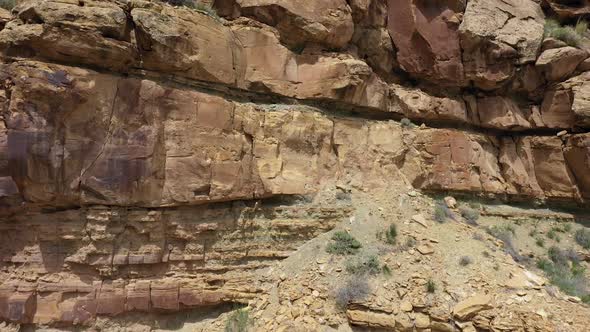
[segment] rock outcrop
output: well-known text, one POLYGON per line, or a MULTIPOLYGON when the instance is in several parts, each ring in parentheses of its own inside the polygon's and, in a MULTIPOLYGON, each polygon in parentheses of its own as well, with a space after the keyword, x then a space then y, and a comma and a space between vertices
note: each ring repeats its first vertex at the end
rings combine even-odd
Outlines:
MULTIPOLYGON (((353 190, 365 192, 397 185, 427 192, 458 192, 508 200, 565 201, 584 205, 590 201, 590 82, 587 51, 542 39, 545 16, 537 0, 418 1, 352 0, 309 1, 243 0, 206 1, 215 8, 175 6, 159 1, 120 1, 22 0, 9 12, 0 9, 0 232, 0 317, 9 324, 90 325, 101 317, 121 317, 133 312, 168 313, 204 307, 217 308, 267 297, 278 281, 266 273, 280 260, 290 257, 300 246, 345 221, 352 223, 354 208, 347 196, 353 190)), ((349 323, 370 328, 450 330, 451 314, 395 315, 359 305, 345 310, 349 323)), ((454 316, 481 329, 488 300, 458 304, 454 316)), ((556 13, 567 5, 546 1, 556 13)), ((565 17, 582 15, 569 9, 565 17)))

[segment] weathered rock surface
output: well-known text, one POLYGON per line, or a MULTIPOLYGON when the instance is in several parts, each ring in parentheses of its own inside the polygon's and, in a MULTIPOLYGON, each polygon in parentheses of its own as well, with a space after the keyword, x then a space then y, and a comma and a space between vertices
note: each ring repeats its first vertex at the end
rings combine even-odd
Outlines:
POLYGON ((554 128, 558 127, 565 128, 576 126, 585 127, 590 126, 590 73, 586 72, 558 84, 548 90, 542 103, 541 114, 544 122, 547 127, 554 128))
POLYGON ((321 45, 331 48, 344 48, 351 39, 354 31, 351 9, 344 0, 311 1, 301 0, 235 0, 244 16, 252 17, 266 24, 276 27, 281 34, 281 41, 294 48, 303 47, 308 43, 321 45))
POLYGON ((436 82, 445 82, 455 85, 463 85, 464 78, 458 29, 460 22, 460 17, 464 8, 455 1, 445 1, 432 4, 420 1, 406 0, 399 1, 395 0, 388 0, 388 30, 398 51, 397 58, 402 69, 415 76, 436 82))
MULTIPOLYGON (((132 312, 162 313, 251 302, 278 285, 267 272, 307 242, 344 221, 352 225, 355 218, 348 196, 352 190, 366 192, 394 185, 414 191, 451 191, 522 200, 565 200, 588 204, 590 193, 590 102, 586 51, 543 41, 544 15, 537 0, 416 1, 354 0, 307 1, 253 0, 208 1, 224 19, 200 7, 192 9, 156 1, 120 1, 21 0, 12 12, 0 11, 0 235, 0 319, 13 323, 63 326, 91 324, 102 317, 120 317, 132 312), (306 201, 327 193, 336 197, 324 204, 306 201)), ((425 302, 405 294, 406 285, 396 288, 404 302, 393 310, 390 297, 374 307, 349 307, 342 319, 365 328, 452 331, 452 312, 427 312, 425 302)), ((487 313, 488 301, 470 299, 454 308, 455 319, 470 320, 463 329, 509 330, 537 326, 534 318, 518 313, 518 322, 487 313)), ((430 264, 441 252, 437 240, 403 233, 418 240, 416 258, 430 264)), ((305 310, 322 315, 327 290, 308 289, 315 302, 305 303, 305 310)), ((296 322, 304 313, 285 308, 273 316, 296 322)), ((300 326, 336 325, 332 316, 300 326)), ((423 218, 410 226, 426 229, 437 227, 423 218)), ((288 303, 301 308, 299 289, 288 303)), ((318 260, 322 274, 335 273, 318 260)), ((426 280, 419 276, 415 280, 422 290, 426 280)))
POLYGON ((548 81, 560 81, 566 78, 573 73, 580 63, 588 57, 588 54, 584 51, 567 45, 566 47, 554 48, 544 51, 539 57, 536 62, 536 64, 545 74, 548 81))
POLYGON ((4 266, 0 288, 0 319, 22 323, 49 324, 86 324, 98 315, 113 316, 133 311, 146 312, 170 312, 193 307, 203 307, 234 302, 245 302, 261 293, 266 281, 256 276, 255 272, 287 256, 306 240, 330 229, 348 215, 348 208, 277 208, 270 206, 251 207, 243 205, 219 205, 156 210, 103 207, 56 212, 50 215, 40 213, 18 216, 9 223, 1 223, 0 228, 6 243, 0 247, 0 257, 4 266), (26 283, 7 278, 19 266, 26 266, 29 272, 26 283), (63 270, 71 270, 68 277, 53 278, 52 274, 63 270), (260 217, 259 212, 273 217, 260 217), (195 277, 187 280, 188 273, 195 277), (274 240, 268 241, 271 233, 274 240))
POLYGON ((566 19, 575 18, 590 14, 590 1, 586 0, 568 1, 558 0, 543 0, 543 3, 548 5, 559 17, 566 19))
POLYGON ((534 61, 543 39, 543 13, 539 4, 532 0, 511 0, 507 1, 495 0, 468 1, 462 22, 459 28, 461 46, 463 50, 463 62, 466 78, 470 80, 478 87, 484 89, 494 89, 514 76, 515 65, 534 61))

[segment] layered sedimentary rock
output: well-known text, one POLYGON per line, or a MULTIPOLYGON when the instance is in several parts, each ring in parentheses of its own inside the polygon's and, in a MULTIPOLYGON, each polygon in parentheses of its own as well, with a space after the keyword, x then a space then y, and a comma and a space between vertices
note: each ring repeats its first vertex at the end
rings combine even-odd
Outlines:
POLYGON ((154 210, 104 207, 22 215, 0 225, 5 243, 0 249, 3 267, 0 289, 0 317, 5 320, 23 323, 48 324, 87 324, 98 315, 113 316, 131 312, 172 312, 194 307, 209 307, 226 303, 245 303, 262 291, 267 282, 254 273, 287 256, 302 243, 331 228, 348 216, 348 207, 297 207, 251 206, 231 204, 154 210), (16 277, 20 265, 28 268, 27 280, 23 281, 16 277))
MULTIPOLYGON (((175 7, 158 1, 25 1, 20 2, 11 13, 0 11, 0 233, 8 238, 0 246, 0 318, 11 322, 41 324, 90 324, 98 316, 115 316, 133 312, 172 312, 189 308, 242 304, 266 291, 275 280, 264 280, 259 272, 291 254, 298 246, 351 217, 345 187, 363 190, 386 186, 394 178, 423 191, 456 191, 507 198, 564 200, 585 203, 590 199, 589 86, 585 51, 547 41, 542 52, 544 12, 533 0, 411 1, 259 1, 241 0, 211 1, 223 19, 201 8, 175 7), (292 196, 314 197, 337 189, 341 195, 321 204, 293 200, 292 196)), ((396 323, 353 310, 347 312, 351 321, 374 327, 393 327, 396 323)))

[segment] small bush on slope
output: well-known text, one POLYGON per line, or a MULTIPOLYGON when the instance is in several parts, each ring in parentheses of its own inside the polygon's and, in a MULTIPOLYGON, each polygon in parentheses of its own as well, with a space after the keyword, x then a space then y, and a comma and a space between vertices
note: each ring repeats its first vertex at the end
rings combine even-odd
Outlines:
POLYGON ((226 322, 226 325, 224 331, 227 332, 248 332, 249 316, 249 312, 245 309, 240 309, 233 312, 226 322))
POLYGON ((581 246, 586 249, 590 249, 590 230, 584 229, 580 229, 575 232, 575 239, 577 243, 581 246))
POLYGON ((377 275, 382 271, 378 257, 374 255, 370 255, 372 256, 363 257, 355 259, 347 262, 346 267, 347 272, 352 274, 363 275, 369 274, 370 275, 377 275))
POLYGON ((345 309, 350 302, 362 300, 367 297, 370 292, 370 287, 365 277, 358 275, 353 275, 344 285, 335 290, 335 302, 339 308, 345 309))
POLYGON ((356 254, 362 246, 360 242, 346 232, 342 231, 337 231, 332 237, 332 242, 327 246, 326 251, 329 253, 339 255, 347 255, 356 254))
POLYGON ((14 9, 15 3, 16 5, 15 0, 0 0, 0 7, 9 11, 12 10, 13 7, 14 9))
POLYGON ((578 22, 575 28, 570 26, 563 26, 557 21, 553 19, 547 19, 545 25, 544 32, 545 30, 545 37, 550 37, 561 40, 570 46, 579 47, 583 39, 583 35, 588 27, 587 23, 583 21, 578 22))

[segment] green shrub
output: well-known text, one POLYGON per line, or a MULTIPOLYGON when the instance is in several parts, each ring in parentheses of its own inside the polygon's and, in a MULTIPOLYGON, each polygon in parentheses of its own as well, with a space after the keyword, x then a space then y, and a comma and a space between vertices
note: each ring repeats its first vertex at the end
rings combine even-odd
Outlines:
POLYGON ((382 267, 382 271, 384 275, 388 277, 392 276, 392 272, 388 265, 386 264, 385 263, 382 267))
POLYGON ((557 21, 553 19, 547 19, 545 25, 544 32, 545 30, 545 37, 551 37, 562 41, 571 46, 579 47, 582 41, 583 37, 583 31, 587 30, 587 24, 581 21, 577 24, 575 28, 570 26, 563 26, 557 21))
POLYGON ((536 245, 540 247, 544 247, 544 240, 541 238, 537 238, 535 244, 536 242, 536 245))
POLYGON ((436 290, 436 285, 434 281, 430 279, 429 279, 426 284, 426 289, 428 293, 434 293, 436 290))
POLYGON ((386 242, 390 244, 394 244, 396 241, 397 233, 397 229, 395 224, 391 224, 385 234, 386 236, 386 242))
POLYGON ((367 280, 364 276, 357 275, 353 275, 350 279, 347 280, 345 284, 338 288, 335 292, 335 301, 338 307, 344 310, 350 302, 363 300, 367 297, 370 292, 370 287, 367 280))
POLYGON ((233 312, 230 316, 226 322, 225 332, 247 332, 248 330, 249 318, 249 314, 248 310, 244 309, 240 309, 233 312))
POLYGON ((557 242, 560 242, 560 238, 556 231, 552 229, 547 233, 547 236, 548 238, 553 240, 557 242))
POLYGON ((434 220, 438 222, 439 223, 443 223, 449 219, 455 219, 455 217, 452 211, 448 208, 444 202, 437 202, 435 205, 433 215, 434 220))
POLYGON ((559 248, 555 246, 551 246, 548 251, 548 255, 551 261, 556 264, 562 266, 563 266, 567 265, 569 260, 564 251, 559 248))
POLYGON ((583 20, 579 20, 576 25, 574 29, 575 30, 577 34, 583 37, 586 32, 588 29, 588 24, 587 22, 583 20))
POLYGON ((473 225, 477 225, 477 220, 479 219, 480 215, 480 214, 478 210, 467 207, 461 207, 460 210, 461 215, 467 222, 468 223, 473 225))
POLYGON ((379 231, 377 234, 377 238, 380 240, 384 241, 389 244, 395 244, 397 235, 397 228, 395 224, 391 224, 387 230, 385 231, 379 231))
POLYGON ((417 126, 411 122, 413 121, 409 120, 411 119, 406 118, 402 118, 400 122, 401 126, 407 128, 412 128, 417 126))
POLYGON ((575 232, 575 241, 581 246, 586 249, 590 249, 590 230, 584 229, 580 229, 575 232))
POLYGON ((546 259, 542 259, 537 262, 538 268, 544 271, 550 282, 567 294, 572 296, 576 296, 585 299, 590 295, 590 290, 588 287, 588 283, 584 275, 584 270, 577 264, 573 264, 571 268, 567 264, 555 263, 546 259))
POLYGON ((14 7, 16 3, 15 4, 15 0, 0 0, 0 7, 9 11, 11 11, 14 7))
POLYGON ((380 263, 378 257, 374 255, 369 255, 371 256, 362 257, 352 260, 348 261, 346 265, 346 271, 352 274, 367 275, 365 274, 375 275, 379 274, 382 270, 380 267, 380 263))
POLYGON ((342 231, 336 231, 332 237, 332 242, 327 246, 326 251, 329 253, 339 255, 347 255, 356 254, 362 246, 360 242, 346 232, 342 231))

